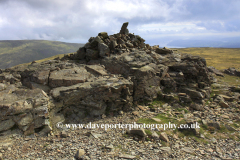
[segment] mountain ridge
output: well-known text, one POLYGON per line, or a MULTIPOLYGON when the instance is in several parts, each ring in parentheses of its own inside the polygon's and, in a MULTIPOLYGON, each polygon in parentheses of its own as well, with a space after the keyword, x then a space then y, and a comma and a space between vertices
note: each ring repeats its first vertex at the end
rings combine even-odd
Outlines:
POLYGON ((41 40, 0 40, 0 67, 1 69, 5 69, 14 66, 25 63, 28 63, 33 61, 42 59, 60 54, 75 52, 78 48, 83 46, 85 44, 77 43, 69 43, 57 41, 41 40))

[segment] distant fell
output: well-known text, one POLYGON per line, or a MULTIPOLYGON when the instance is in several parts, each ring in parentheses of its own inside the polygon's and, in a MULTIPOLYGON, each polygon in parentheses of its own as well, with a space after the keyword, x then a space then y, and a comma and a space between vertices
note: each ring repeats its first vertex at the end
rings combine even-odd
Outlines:
POLYGON ((68 43, 56 41, 40 40, 1 40, 0 43, 0 67, 1 69, 5 69, 19 64, 32 62, 33 61, 42 59, 60 54, 70 53, 74 52, 84 45, 85 44, 77 43, 68 43))
POLYGON ((174 40, 168 43, 167 46, 171 46, 186 47, 207 47, 224 48, 240 48, 240 39, 232 40, 227 39, 221 40, 195 40, 189 39, 191 40, 174 40))

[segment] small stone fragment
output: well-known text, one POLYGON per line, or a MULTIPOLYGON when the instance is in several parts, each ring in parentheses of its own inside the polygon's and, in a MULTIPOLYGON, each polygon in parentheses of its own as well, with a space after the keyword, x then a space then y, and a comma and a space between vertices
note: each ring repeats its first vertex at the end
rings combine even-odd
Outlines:
POLYGON ((80 160, 85 153, 86 152, 82 149, 79 149, 76 154, 75 157, 77 160, 80 160))
POLYGON ((138 111, 133 111, 132 114, 139 117, 140 115, 138 111))
POLYGON ((171 154, 172 151, 170 147, 161 147, 160 149, 168 153, 169 154, 171 154))
POLYGON ((229 105, 224 101, 220 101, 219 104, 221 107, 225 108, 229 108, 229 105))
POLYGON ((136 135, 144 137, 148 136, 147 135, 144 129, 142 128, 140 129, 134 129, 130 130, 130 134, 136 135))
POLYGON ((111 144, 105 147, 108 149, 113 149, 115 147, 111 144))
POLYGON ((152 136, 151 134, 152 138, 157 139, 159 139, 159 135, 154 131, 152 131, 152 136))
POLYGON ((159 123, 161 122, 161 120, 157 118, 153 118, 151 119, 159 123))
POLYGON ((167 134, 164 132, 163 131, 160 135, 160 139, 166 142, 170 142, 169 141, 167 134))
POLYGON ((67 136, 67 134, 65 130, 61 132, 61 136, 64 138, 68 137, 67 136))
POLYGON ((137 156, 135 156, 124 154, 123 154, 119 156, 119 158, 132 159, 133 159, 137 156))
POLYGON ((181 149, 183 151, 189 153, 194 153, 194 149, 193 149, 189 147, 185 147, 181 149))

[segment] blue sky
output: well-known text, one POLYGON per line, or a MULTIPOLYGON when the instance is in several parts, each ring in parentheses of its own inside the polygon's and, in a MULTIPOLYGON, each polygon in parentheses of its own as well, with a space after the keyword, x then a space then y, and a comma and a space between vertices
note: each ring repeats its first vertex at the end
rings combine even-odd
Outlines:
POLYGON ((86 43, 90 37, 95 37, 100 32, 105 31, 109 34, 113 34, 118 33, 123 22, 129 22, 128 28, 130 32, 139 35, 147 41, 150 45, 158 44, 163 47, 173 40, 225 40, 238 39, 240 36, 240 0, 147 0, 82 0, 21 0, 0 0, 0 40, 40 39, 79 43, 86 43))

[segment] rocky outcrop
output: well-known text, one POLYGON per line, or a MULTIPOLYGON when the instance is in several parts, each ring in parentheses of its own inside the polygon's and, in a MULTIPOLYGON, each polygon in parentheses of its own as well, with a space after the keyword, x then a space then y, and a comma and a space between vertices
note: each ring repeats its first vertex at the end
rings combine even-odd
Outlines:
POLYGON ((223 73, 212 66, 208 66, 210 67, 207 67, 209 72, 211 72, 218 76, 224 77, 223 73))
POLYGON ((41 134, 48 134, 53 128, 53 131, 57 122, 78 122, 82 119, 88 116, 97 116, 112 114, 118 114, 119 112, 132 110, 134 106, 133 104, 138 102, 151 101, 159 97, 174 102, 179 98, 180 103, 191 103, 195 101, 196 105, 191 105, 194 110, 202 110, 203 106, 202 99, 209 98, 211 91, 211 77, 204 58, 179 53, 167 48, 159 48, 159 46, 152 46, 145 44, 145 40, 139 36, 131 33, 127 30, 128 23, 124 23, 119 34, 109 35, 105 32, 101 32, 95 37, 91 37, 88 42, 75 53, 67 55, 63 59, 50 60, 39 63, 33 63, 27 66, 19 66, 1 71, 0 78, 0 121, 0 132, 4 135, 15 132, 18 132, 27 135, 37 132, 41 134))
POLYGON ((32 90, 28 89, 18 88, 12 85, 6 87, 6 89, 1 91, 0 110, 1 124, 0 131, 2 135, 8 135, 16 133, 27 135, 34 134, 37 130, 41 130, 40 134, 44 135, 50 132, 52 128, 51 129, 49 118, 49 113, 50 103, 48 95, 42 90, 37 88, 32 90))
POLYGON ((240 71, 236 69, 233 67, 231 68, 227 68, 229 69, 224 70, 224 73, 231 75, 238 76, 240 77, 240 71))

